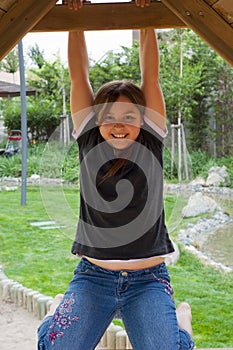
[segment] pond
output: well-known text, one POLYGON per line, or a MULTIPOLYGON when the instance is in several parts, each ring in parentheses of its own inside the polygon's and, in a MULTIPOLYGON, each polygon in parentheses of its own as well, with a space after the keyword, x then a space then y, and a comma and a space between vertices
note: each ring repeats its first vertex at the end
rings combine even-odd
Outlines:
POLYGON ((208 240, 203 244, 202 248, 202 252, 216 262, 221 263, 226 266, 231 267, 233 270, 233 223, 230 223, 225 226, 216 230, 214 234, 209 236, 208 240))
MULTIPOLYGON (((209 235, 208 239, 203 244, 201 248, 202 252, 216 262, 232 268, 233 270, 233 222, 232 222, 216 230, 213 234, 209 235)), ((215 199, 219 204, 224 211, 233 219, 233 199, 223 200, 217 200, 215 199)))

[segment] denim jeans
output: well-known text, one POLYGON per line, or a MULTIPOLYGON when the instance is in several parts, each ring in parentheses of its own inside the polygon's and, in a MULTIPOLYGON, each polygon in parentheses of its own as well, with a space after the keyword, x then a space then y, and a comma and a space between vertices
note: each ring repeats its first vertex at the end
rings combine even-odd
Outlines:
POLYGON ((82 259, 75 270, 73 279, 70 283, 68 289, 54 315, 45 318, 38 330, 38 350, 94 350, 106 329, 113 319, 116 313, 120 314, 134 350, 186 350, 194 348, 194 343, 191 336, 184 330, 178 328, 174 303, 172 295, 173 291, 170 285, 170 280, 165 263, 142 270, 136 270, 114 271, 101 268, 91 263, 87 259, 82 259))

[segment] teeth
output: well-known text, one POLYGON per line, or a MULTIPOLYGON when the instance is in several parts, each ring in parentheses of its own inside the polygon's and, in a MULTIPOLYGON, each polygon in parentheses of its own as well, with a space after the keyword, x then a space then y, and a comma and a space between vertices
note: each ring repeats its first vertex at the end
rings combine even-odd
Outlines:
POLYGON ((114 134, 112 135, 116 138, 125 138, 126 135, 124 134, 114 134))

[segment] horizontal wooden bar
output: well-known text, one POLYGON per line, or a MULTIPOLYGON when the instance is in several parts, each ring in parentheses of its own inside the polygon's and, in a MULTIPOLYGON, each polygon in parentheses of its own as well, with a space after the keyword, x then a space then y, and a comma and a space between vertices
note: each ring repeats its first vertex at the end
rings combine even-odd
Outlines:
POLYGON ((37 32, 67 31, 86 30, 84 31, 128 29, 137 29, 149 27, 158 28, 167 28, 184 27, 186 26, 183 21, 176 16, 176 15, 160 2, 152 2, 149 7, 139 8, 133 3, 110 3, 84 4, 83 8, 77 11, 69 10, 67 6, 63 5, 57 5, 42 19, 35 25, 32 31, 37 32))

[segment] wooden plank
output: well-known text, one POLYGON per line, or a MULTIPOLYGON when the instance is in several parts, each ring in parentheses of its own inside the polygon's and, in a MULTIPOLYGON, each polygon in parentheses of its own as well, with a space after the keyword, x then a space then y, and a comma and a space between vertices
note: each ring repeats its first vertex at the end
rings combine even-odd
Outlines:
POLYGON ((204 1, 198 0, 185 0, 187 1, 179 0, 174 1, 172 0, 162 0, 163 3, 171 9, 174 13, 200 36, 205 41, 222 57, 231 65, 233 66, 233 31, 232 26, 227 23, 215 10, 204 1))
POLYGON ((0 9, 0 19, 5 13, 5 11, 4 11, 0 9))
POLYGON ((32 31, 44 31, 49 32, 53 31, 98 30, 131 29, 137 29, 145 27, 162 28, 186 27, 181 19, 160 2, 152 2, 149 7, 141 8, 136 7, 134 3, 115 3, 93 4, 84 4, 83 8, 79 11, 70 11, 67 6, 56 6, 34 27, 32 31))
POLYGON ((212 7, 229 23, 233 23, 233 0, 220 0, 214 4, 213 5, 212 7))
POLYGON ((31 28, 55 5, 57 0, 41 0, 37 1, 33 0, 18 0, 9 10, 9 11, 2 16, 0 24, 0 39, 1 37, 0 46, 0 60, 4 57, 31 28))
POLYGON ((0 5, 0 7, 1 9, 6 11, 6 12, 13 6, 16 1, 17 0, 1 0, 0 5))
POLYGON ((204 1, 210 5, 214 5, 213 4, 218 2, 218 0, 206 0, 204 1))

